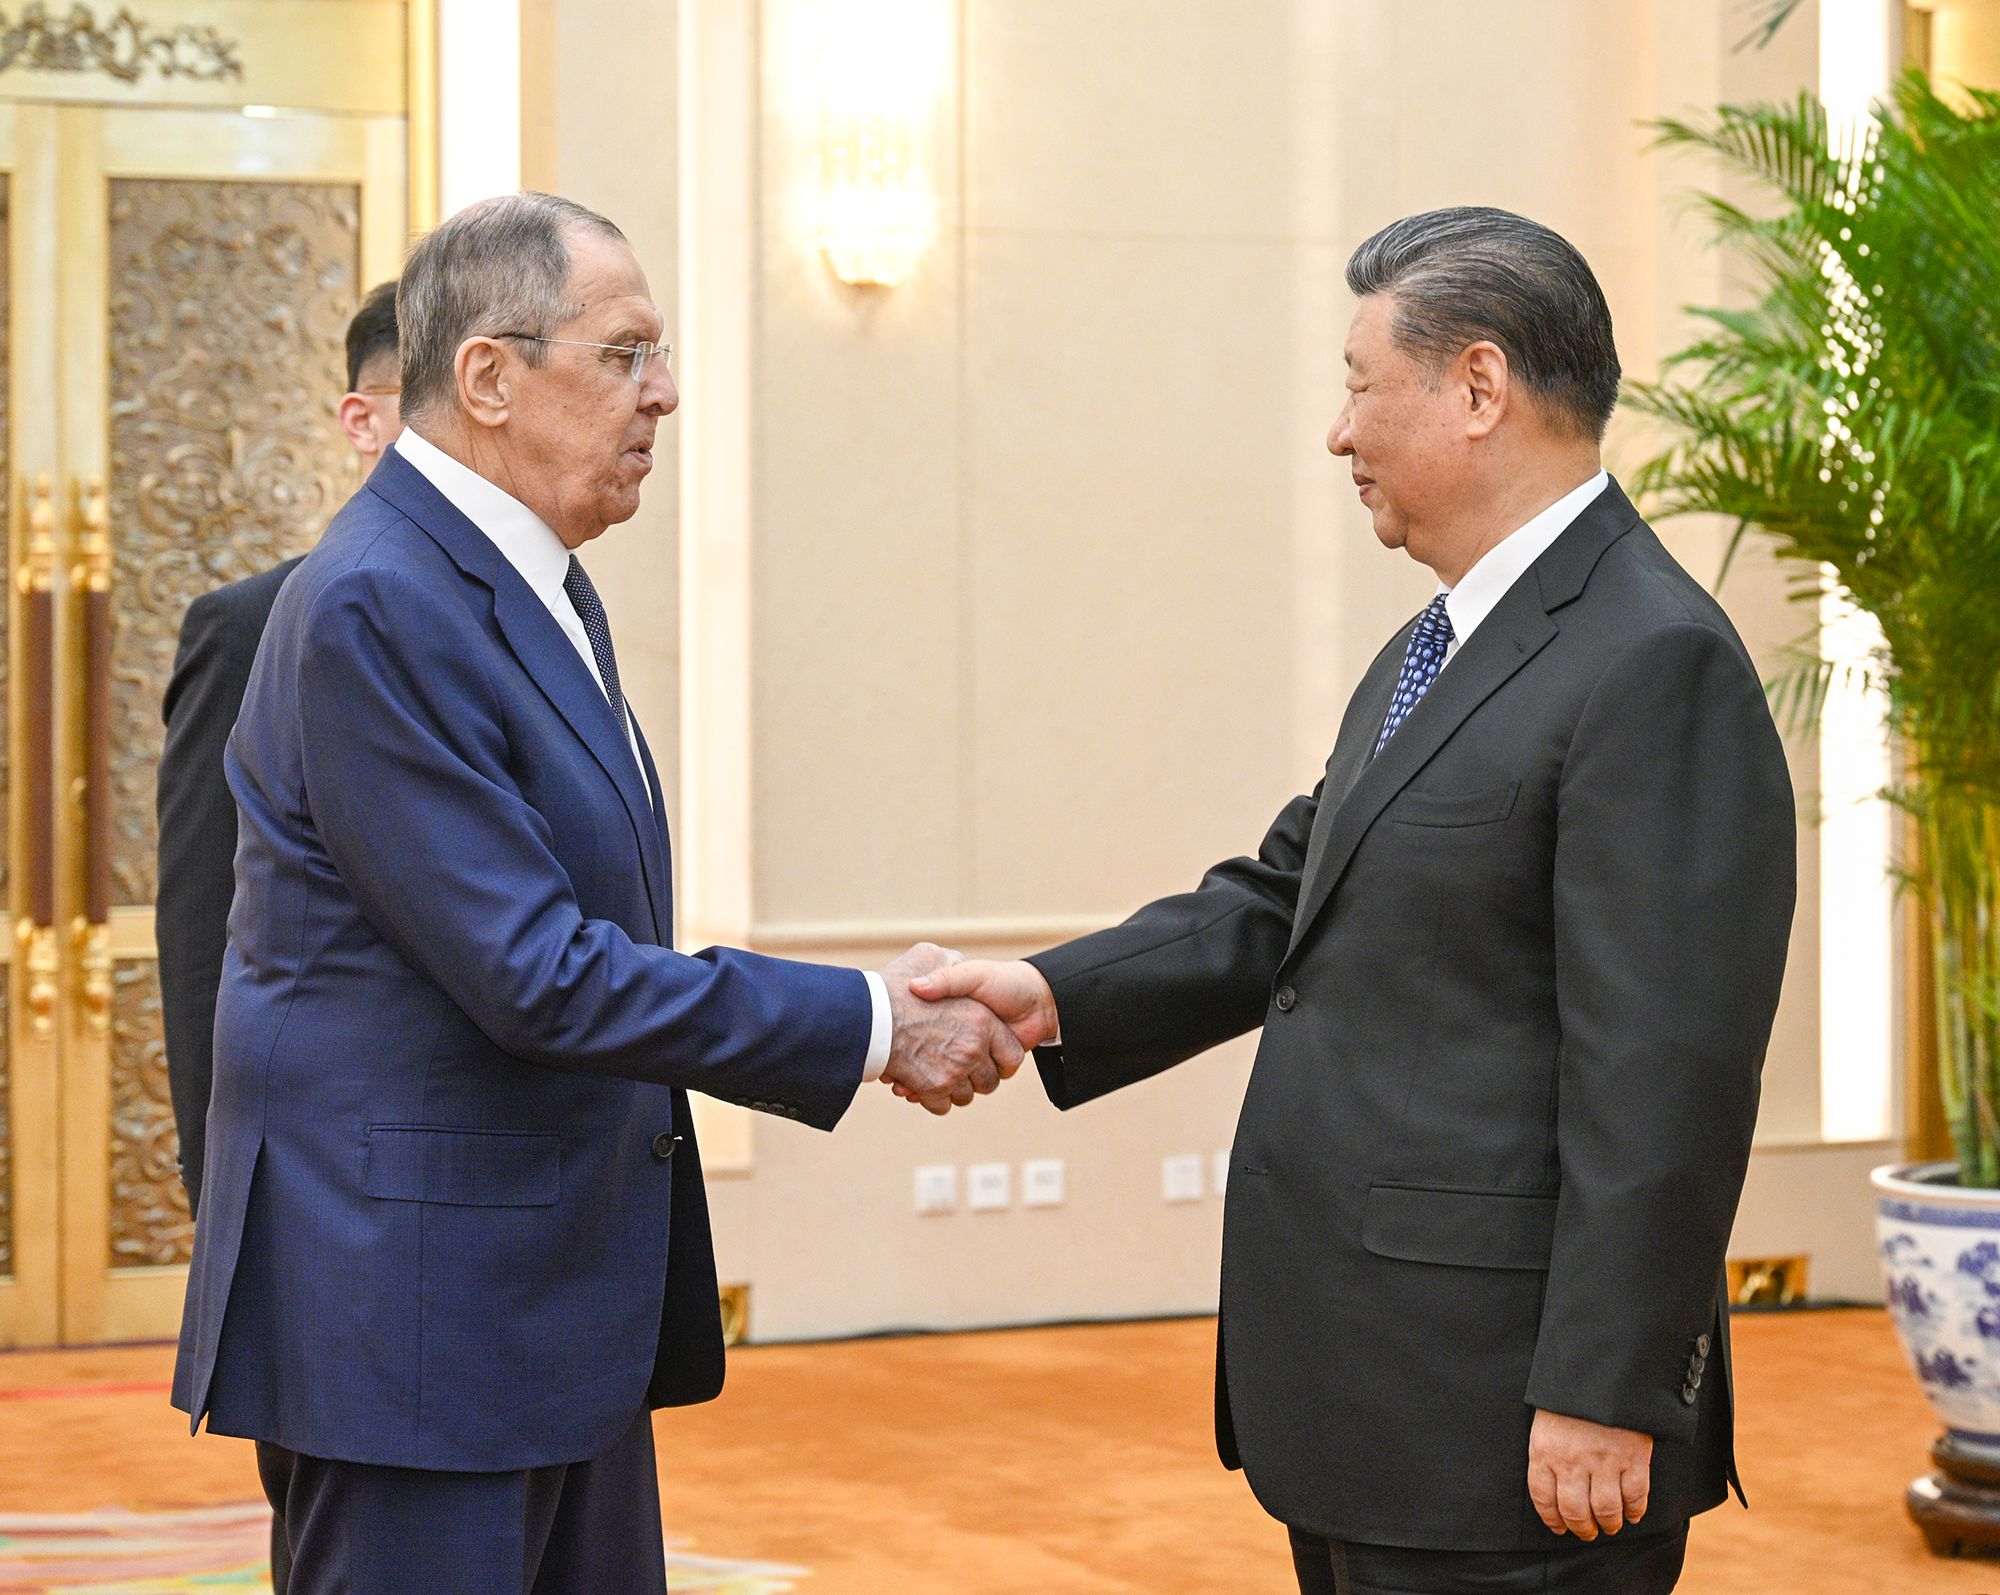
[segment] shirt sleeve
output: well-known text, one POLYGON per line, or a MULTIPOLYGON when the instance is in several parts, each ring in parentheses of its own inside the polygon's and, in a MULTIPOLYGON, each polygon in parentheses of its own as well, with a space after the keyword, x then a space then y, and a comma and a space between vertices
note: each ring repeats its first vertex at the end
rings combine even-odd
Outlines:
POLYGON ((872 1019, 869 1045, 864 1064, 863 1083, 878 1081, 886 1070, 892 1044, 892 1018, 885 981, 877 971, 864 971, 871 999, 872 1019))

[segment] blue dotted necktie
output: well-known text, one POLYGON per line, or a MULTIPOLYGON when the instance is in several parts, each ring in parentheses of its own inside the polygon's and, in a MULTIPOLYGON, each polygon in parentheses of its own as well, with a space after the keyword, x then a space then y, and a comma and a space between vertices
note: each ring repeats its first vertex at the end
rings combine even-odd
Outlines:
POLYGON ((1377 756, 1434 683, 1454 635, 1446 607, 1446 594, 1439 593, 1419 618, 1411 635, 1392 701, 1374 749, 1377 756))
POLYGON ((592 652, 605 693, 622 729, 626 727, 626 714, 607 616, 596 590, 580 562, 572 555, 569 560, 564 588, 582 624, 592 652))

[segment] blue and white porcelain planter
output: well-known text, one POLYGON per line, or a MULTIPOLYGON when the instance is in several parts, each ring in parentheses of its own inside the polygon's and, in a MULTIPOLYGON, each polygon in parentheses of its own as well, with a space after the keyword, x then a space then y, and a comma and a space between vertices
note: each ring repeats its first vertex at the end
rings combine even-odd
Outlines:
POLYGON ((1975 1450, 2000 1449, 2000 1190, 1970 1190, 1957 1187, 1955 1163, 1940 1162, 1880 1167, 1870 1177, 1877 1195, 1878 1246, 1887 1300, 1907 1355, 1938 1417, 1956 1440, 1975 1450))

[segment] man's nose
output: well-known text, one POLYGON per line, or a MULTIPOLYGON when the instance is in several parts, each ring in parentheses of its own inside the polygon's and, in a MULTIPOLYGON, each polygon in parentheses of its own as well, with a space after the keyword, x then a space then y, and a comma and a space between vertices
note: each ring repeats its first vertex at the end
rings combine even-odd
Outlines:
POLYGON ((660 361, 646 376, 642 385, 642 410, 663 417, 677 409, 679 400, 678 388, 664 361, 660 361))
POLYGON ((1349 434, 1349 419, 1347 407, 1343 407, 1329 431, 1327 439, 1327 446, 1330 453, 1338 457, 1346 457, 1352 454, 1353 450, 1349 434))

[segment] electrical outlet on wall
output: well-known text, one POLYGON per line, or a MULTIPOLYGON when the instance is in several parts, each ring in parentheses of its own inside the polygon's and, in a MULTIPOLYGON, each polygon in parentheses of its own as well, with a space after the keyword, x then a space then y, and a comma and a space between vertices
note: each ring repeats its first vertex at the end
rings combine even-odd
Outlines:
POLYGON ((1164 1200, 1171 1203, 1200 1201, 1204 1193, 1203 1160, 1199 1154, 1173 1154, 1162 1159, 1162 1188, 1164 1200))
POLYGON ((1026 1160, 1022 1166, 1022 1206, 1029 1208, 1044 1208, 1062 1205, 1065 1199, 1065 1166, 1061 1159, 1026 1160))
POLYGON ((967 1169, 967 1207, 969 1211, 980 1212, 1002 1211, 1011 1206, 1011 1167, 1005 1162, 971 1164, 967 1169))
POLYGON ((1213 1156, 1213 1165, 1212 1182, 1215 1194, 1220 1197, 1226 1193, 1231 1152, 1227 1149, 1216 1151, 1213 1156))
POLYGON ((957 1203, 957 1171, 954 1165, 918 1166, 915 1171, 915 1212, 921 1216, 948 1214, 955 1210, 957 1203))

